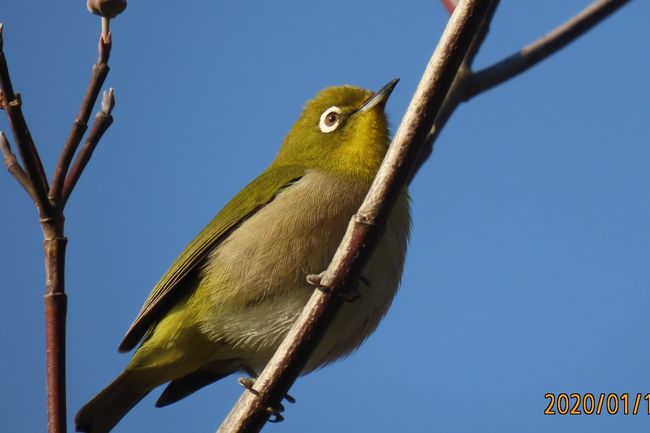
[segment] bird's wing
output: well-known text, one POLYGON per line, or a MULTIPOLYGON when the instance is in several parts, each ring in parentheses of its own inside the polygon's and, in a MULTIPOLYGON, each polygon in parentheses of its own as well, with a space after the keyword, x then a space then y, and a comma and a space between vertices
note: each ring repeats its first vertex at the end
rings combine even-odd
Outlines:
POLYGON ((306 170, 300 166, 283 166, 270 168, 240 191, 231 200, 185 249, 163 276, 145 302, 141 310, 124 337, 118 350, 122 352, 131 350, 139 342, 150 327, 155 324, 181 294, 186 293, 183 289, 195 289, 192 284, 182 284, 192 273, 210 251, 224 239, 245 220, 274 199, 277 194, 301 178, 306 170))

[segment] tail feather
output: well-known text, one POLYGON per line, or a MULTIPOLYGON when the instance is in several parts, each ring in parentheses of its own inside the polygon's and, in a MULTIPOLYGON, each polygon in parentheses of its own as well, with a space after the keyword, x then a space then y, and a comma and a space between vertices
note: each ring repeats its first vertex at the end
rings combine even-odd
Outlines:
POLYGON ((108 433, 126 414, 129 410, 150 392, 151 388, 145 386, 135 378, 132 372, 126 371, 119 375, 115 380, 83 407, 77 414, 75 418, 75 422, 76 430, 80 432, 93 433, 108 433))
POLYGON ((165 389, 156 403, 156 407, 163 407, 176 402, 186 397, 200 389, 225 377, 233 373, 237 368, 232 367, 222 361, 213 366, 209 366, 178 379, 172 380, 165 389))

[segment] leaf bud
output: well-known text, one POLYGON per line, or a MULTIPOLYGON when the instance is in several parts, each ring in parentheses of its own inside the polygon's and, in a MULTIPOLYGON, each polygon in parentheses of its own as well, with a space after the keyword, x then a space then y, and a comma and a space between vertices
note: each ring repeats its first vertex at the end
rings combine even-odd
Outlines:
POLYGON ((107 18, 113 18, 120 14, 126 8, 127 4, 127 0, 87 0, 87 7, 88 11, 94 14, 107 18))

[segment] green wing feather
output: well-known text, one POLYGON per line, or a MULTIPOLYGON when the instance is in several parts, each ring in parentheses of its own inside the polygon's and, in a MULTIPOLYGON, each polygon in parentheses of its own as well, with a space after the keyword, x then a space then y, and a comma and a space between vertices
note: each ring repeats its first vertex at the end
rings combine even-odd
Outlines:
POLYGON ((135 347, 149 328, 153 325, 164 315, 175 299, 186 290, 193 290, 196 285, 188 284, 183 284, 202 261, 204 257, 245 220, 274 199, 277 194, 301 178, 305 172, 305 168, 297 165, 289 166, 272 166, 240 191, 231 200, 185 249, 167 271, 156 285, 123 339, 119 347, 120 352, 128 351, 135 347))

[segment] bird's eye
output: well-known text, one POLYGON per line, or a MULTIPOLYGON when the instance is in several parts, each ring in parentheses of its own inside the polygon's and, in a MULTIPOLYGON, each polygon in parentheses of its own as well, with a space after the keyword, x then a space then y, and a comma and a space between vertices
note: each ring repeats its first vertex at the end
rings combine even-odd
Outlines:
POLYGON ((319 124, 320 130, 324 133, 328 133, 333 131, 339 126, 341 119, 342 115, 342 111, 338 107, 334 106, 324 111, 321 116, 319 124))

